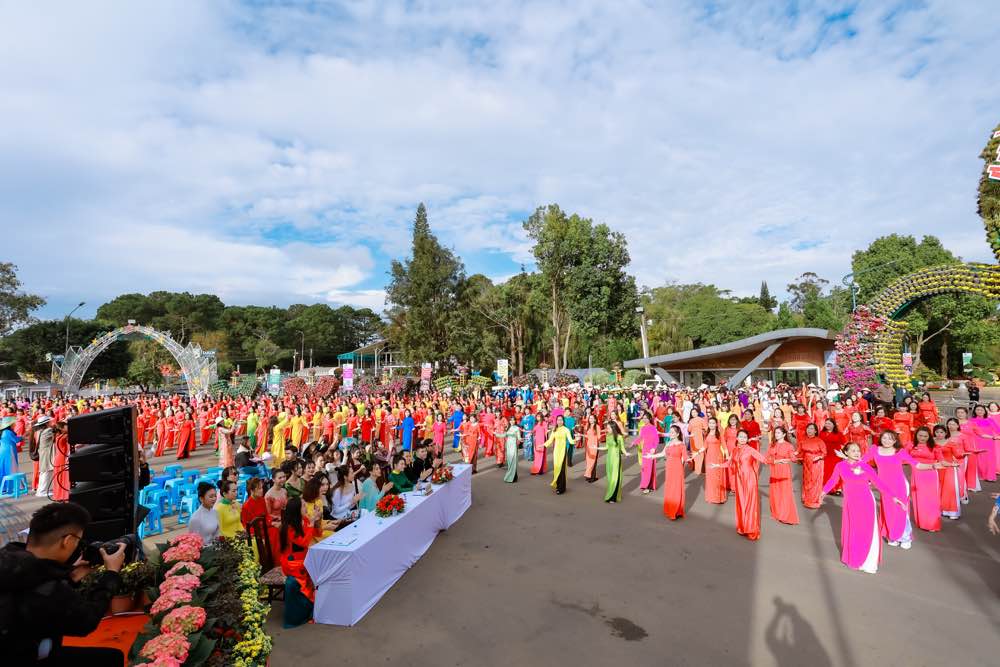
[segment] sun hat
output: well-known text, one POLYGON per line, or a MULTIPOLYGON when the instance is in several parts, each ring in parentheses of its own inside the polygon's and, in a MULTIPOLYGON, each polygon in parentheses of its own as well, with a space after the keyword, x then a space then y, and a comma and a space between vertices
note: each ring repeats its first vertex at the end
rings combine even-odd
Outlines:
POLYGON ((16 419, 12 416, 8 416, 0 420, 0 430, 6 429, 10 427, 15 423, 16 419))

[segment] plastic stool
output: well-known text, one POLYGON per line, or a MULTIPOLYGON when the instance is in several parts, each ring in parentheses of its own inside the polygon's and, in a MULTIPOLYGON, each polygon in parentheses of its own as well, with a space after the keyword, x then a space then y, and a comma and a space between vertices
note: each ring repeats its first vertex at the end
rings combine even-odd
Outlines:
POLYGON ((182 472, 181 478, 188 483, 194 483, 197 478, 202 475, 201 471, 197 469, 193 469, 182 472))
POLYGON ((219 478, 206 475, 201 475, 195 482, 195 486, 197 486, 203 482, 208 483, 212 485, 217 488, 218 486, 219 478))
POLYGON ((166 481, 173 477, 169 475, 158 475, 152 478, 151 483, 156 485, 162 488, 165 485, 166 481))
POLYGON ((173 477, 181 477, 184 467, 182 464, 172 464, 164 467, 164 474, 169 475, 173 477))
POLYGON ((241 480, 237 482, 237 498, 240 503, 244 503, 247 497, 246 480, 241 480))
POLYGON ((180 489, 185 485, 185 481, 178 476, 167 481, 165 485, 165 489, 169 494, 169 499, 171 510, 168 514, 176 510, 179 504, 180 498, 180 489))
POLYGON ((29 493, 29 486, 27 480, 26 473, 14 473, 3 477, 0 481, 0 497, 11 497, 16 498, 29 493))
POLYGON ((221 477, 221 474, 224 469, 223 467, 208 467, 203 474, 206 476, 210 476, 214 477, 218 480, 219 477, 221 477))
POLYGON ((151 485, 144 488, 140 495, 140 504, 147 506, 151 505, 155 505, 160 508, 160 514, 163 515, 169 512, 170 502, 170 494, 167 490, 151 485), (163 509, 166 505, 166 510, 163 509))
POLYGON ((198 506, 198 500, 196 495, 186 495, 181 498, 178 510, 177 520, 179 525, 186 525, 190 519, 191 516, 198 506))
POLYGON ((140 503, 149 510, 149 512, 138 529, 138 537, 143 540, 146 536, 159 534, 163 533, 162 518, 159 504, 150 504, 140 503))

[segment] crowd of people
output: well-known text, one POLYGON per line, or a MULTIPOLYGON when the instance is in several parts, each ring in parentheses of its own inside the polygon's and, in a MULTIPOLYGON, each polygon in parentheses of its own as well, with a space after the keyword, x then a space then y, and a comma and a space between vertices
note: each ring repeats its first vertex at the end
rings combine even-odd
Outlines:
MULTIPOLYGON (((219 399, 155 395, 44 399, 27 404, 7 401, 0 416, 0 469, 17 469, 18 450, 27 450, 33 463, 32 484, 39 494, 63 501, 68 494, 66 420, 76 414, 134 403, 141 449, 150 455, 186 458, 198 447, 214 447, 224 470, 217 484, 202 483, 197 489, 199 505, 187 525, 207 540, 239 533, 255 523, 267 536, 270 562, 279 563, 286 577, 286 625, 308 621, 314 591, 303 563, 308 546, 355 520, 388 493, 406 492, 423 483, 450 450, 476 470, 484 458, 504 470, 503 482, 517 483, 519 460, 535 475, 550 474, 554 494, 567 492, 567 469, 581 456, 586 484, 598 482, 602 452, 606 503, 621 503, 625 457, 638 457, 641 494, 653 493, 662 484, 664 516, 674 520, 684 517, 691 474, 701 477, 707 504, 735 503, 736 532, 754 541, 761 535, 760 469, 768 467, 769 512, 774 521, 791 525, 799 522, 793 479, 799 478, 801 505, 809 511, 820 507, 826 494, 842 495, 842 561, 851 568, 875 573, 884 544, 909 550, 916 531, 941 531, 942 519, 959 520, 971 494, 996 481, 1000 460, 1000 404, 960 407, 953 418, 942 418, 930 396, 867 390, 830 393, 810 385, 797 387, 760 385, 738 389, 661 387, 654 389, 523 388, 453 394, 449 392, 342 394, 326 399, 293 396, 219 399), (244 503, 237 502, 239 472, 250 474, 244 503)), ((988 529, 997 534, 998 499, 988 520, 988 529)))

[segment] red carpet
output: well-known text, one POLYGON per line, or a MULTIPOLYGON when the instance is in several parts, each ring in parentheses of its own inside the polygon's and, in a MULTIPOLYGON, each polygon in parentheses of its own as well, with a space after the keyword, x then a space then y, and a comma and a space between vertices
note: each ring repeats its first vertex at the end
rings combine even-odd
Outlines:
POLYGON ((114 616, 103 619, 97 629, 87 637, 64 637, 64 644, 68 646, 118 648, 126 657, 126 665, 128 654, 132 644, 150 617, 144 613, 125 616, 114 616))

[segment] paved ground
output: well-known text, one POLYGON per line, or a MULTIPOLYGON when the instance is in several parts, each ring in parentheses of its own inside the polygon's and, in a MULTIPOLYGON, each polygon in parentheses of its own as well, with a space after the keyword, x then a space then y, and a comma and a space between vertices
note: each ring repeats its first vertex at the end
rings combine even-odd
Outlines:
POLYGON ((651 665, 870 665, 888 662, 910 665, 1000 665, 1000 540, 984 531, 989 498, 978 493, 962 521, 948 524, 940 534, 918 534, 912 551, 888 550, 878 575, 859 574, 839 564, 839 499, 829 499, 821 511, 799 511, 804 523, 794 527, 779 525, 765 515, 761 541, 752 544, 734 533, 734 502, 711 507, 702 500, 700 479, 689 476, 688 517, 675 523, 661 515, 662 495, 638 495, 638 468, 633 457, 625 478, 627 495, 622 505, 603 504, 604 481, 586 485, 579 462, 572 470, 567 495, 553 496, 545 480, 522 473, 516 486, 504 484, 495 468, 474 477, 473 506, 386 595, 355 628, 312 625, 285 631, 280 626, 281 603, 275 603, 269 627, 275 641, 272 665, 384 664, 413 666, 578 664, 651 665))

